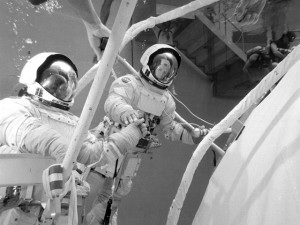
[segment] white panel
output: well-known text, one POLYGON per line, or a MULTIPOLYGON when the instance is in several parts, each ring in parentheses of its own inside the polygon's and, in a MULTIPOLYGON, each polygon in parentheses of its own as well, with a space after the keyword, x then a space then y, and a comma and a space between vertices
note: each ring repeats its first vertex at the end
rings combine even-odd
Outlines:
POLYGON ((196 216, 193 224, 199 224, 214 225, 219 224, 242 225, 293 225, 300 224, 300 216, 299 212, 300 206, 300 140, 299 136, 300 132, 300 87, 299 79, 300 63, 298 62, 283 78, 278 85, 265 100, 255 108, 245 123, 245 128, 237 140, 230 146, 218 167, 210 180, 207 190, 196 216))
POLYGON ((0 154, 0 186, 4 186, 21 185, 31 184, 42 183, 42 174, 43 170, 50 166, 50 165, 55 163, 55 159, 48 157, 44 157, 39 155, 29 154, 0 154))

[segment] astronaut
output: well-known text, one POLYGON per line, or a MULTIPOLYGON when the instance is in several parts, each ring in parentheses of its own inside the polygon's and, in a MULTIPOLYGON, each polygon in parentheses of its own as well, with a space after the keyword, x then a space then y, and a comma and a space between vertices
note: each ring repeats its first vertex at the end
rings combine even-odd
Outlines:
POLYGON ((288 32, 283 33, 280 39, 276 40, 271 40, 270 43, 270 55, 272 59, 272 60, 276 65, 280 62, 292 51, 291 47, 292 41, 293 43, 296 37, 296 36, 295 32, 291 31, 286 31, 288 32))
POLYGON ((243 68, 243 72, 245 73, 248 78, 249 82, 254 84, 256 83, 253 79, 250 73, 249 69, 252 68, 256 68, 262 70, 267 69, 271 71, 276 66, 273 66, 272 61, 270 54, 270 46, 263 47, 261 46, 257 46, 251 49, 250 49, 246 52, 247 56, 247 60, 243 68))
MULTIPOLYGON (((20 76, 19 82, 26 85, 26 91, 22 97, 12 97, 6 98, 0 101, 0 144, 1 148, 5 153, 9 152, 14 153, 31 153, 54 157, 59 164, 63 161, 68 145, 79 119, 67 110, 74 104, 74 95, 76 91, 78 76, 76 67, 70 59, 64 55, 52 52, 45 52, 36 55, 25 64, 20 76)), ((105 139, 99 139, 90 132, 87 133, 77 159, 79 163, 86 165, 94 163, 98 166, 114 167, 117 161, 121 162, 127 150, 135 146, 142 135, 144 128, 141 120, 117 133, 112 134, 105 139)), ((25 209, 17 206, 12 209, 5 210, 5 203, 0 206, 0 224, 5 225, 15 224, 30 225, 38 224, 39 216, 41 216, 42 209, 41 205, 32 207, 28 204, 25 209)), ((41 198, 41 191, 37 190, 33 193, 33 198, 41 198)))
MULTIPOLYGON (((176 107, 174 100, 167 89, 171 84, 176 76, 181 60, 180 56, 176 49, 166 44, 155 44, 147 49, 142 56, 140 60, 142 67, 138 76, 129 74, 116 79, 111 85, 108 97, 105 103, 104 108, 107 115, 102 125, 102 134, 105 135, 122 131, 127 126, 140 118, 144 118, 148 129, 148 133, 145 137, 141 138, 136 146, 127 152, 122 165, 117 174, 117 184, 122 184, 115 186, 111 214, 115 213, 122 198, 130 192, 132 184, 132 178, 136 175, 141 159, 141 154, 146 153, 150 148, 161 146, 155 133, 156 128, 161 127, 163 133, 166 138, 172 141, 180 141, 186 144, 191 144, 199 143, 208 132, 208 129, 202 129, 199 133, 186 130, 183 126, 174 120, 176 107)), ((101 224, 98 216, 101 211, 105 211, 106 206, 105 202, 98 202, 99 198, 94 202, 95 206, 88 216, 99 222, 90 224, 101 224)), ((109 172, 98 167, 95 170, 100 174, 109 174, 109 172)), ((99 192, 99 196, 104 195, 99 192)))

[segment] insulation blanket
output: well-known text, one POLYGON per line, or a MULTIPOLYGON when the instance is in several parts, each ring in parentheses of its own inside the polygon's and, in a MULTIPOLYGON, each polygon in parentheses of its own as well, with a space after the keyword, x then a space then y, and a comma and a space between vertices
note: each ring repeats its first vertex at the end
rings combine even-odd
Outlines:
POLYGON ((201 204, 196 214, 193 224, 218 225, 300 225, 300 62, 298 61, 288 72, 282 79, 274 90, 257 106, 247 120, 243 131, 236 141, 232 143, 224 157, 212 176, 201 204))

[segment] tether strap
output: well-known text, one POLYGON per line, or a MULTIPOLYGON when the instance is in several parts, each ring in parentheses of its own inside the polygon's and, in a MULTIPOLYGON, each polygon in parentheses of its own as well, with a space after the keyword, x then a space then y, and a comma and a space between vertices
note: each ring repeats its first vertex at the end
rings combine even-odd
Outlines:
MULTIPOLYGON (((107 203, 106 211, 105 214, 103 222, 103 225, 109 225, 111 213, 113 200, 114 191, 115 187, 114 186, 116 185, 113 185, 112 189, 112 193, 107 203)), ((118 159, 117 158, 116 163, 114 175, 113 178, 114 176, 114 184, 115 182, 115 181, 117 174, 118 159)))
POLYGON ((70 198, 68 218, 68 225, 78 225, 77 201, 77 191, 75 181, 75 175, 73 170, 71 175, 67 182, 63 185, 63 176, 62 178, 63 169, 62 165, 58 164, 54 164, 49 167, 43 171, 43 184, 46 195, 48 199, 46 205, 43 215, 44 219, 50 219, 50 218, 54 219, 58 216, 60 216, 61 210, 61 200, 70 190, 70 198))

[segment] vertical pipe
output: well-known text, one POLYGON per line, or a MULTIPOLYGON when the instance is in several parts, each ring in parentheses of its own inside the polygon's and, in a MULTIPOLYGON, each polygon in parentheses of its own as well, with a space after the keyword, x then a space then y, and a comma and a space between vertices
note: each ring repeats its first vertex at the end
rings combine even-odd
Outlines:
POLYGON ((101 61, 100 61, 96 76, 94 80, 89 93, 77 126, 73 135, 69 146, 67 152, 63 161, 63 166, 64 170, 63 175, 64 181, 68 178, 75 163, 81 147, 85 136, 88 131, 90 125, 93 117, 97 108, 111 71, 114 63, 119 51, 119 49, 128 26, 136 4, 138 0, 123 0, 120 6, 113 26, 112 31, 105 50, 101 61))

